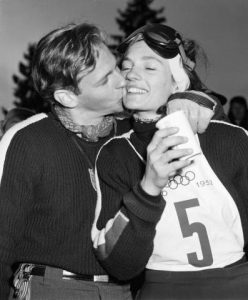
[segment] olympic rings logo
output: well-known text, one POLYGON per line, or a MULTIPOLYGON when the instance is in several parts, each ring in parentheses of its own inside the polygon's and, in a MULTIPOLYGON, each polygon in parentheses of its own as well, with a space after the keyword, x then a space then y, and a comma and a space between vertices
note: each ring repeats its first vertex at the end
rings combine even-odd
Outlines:
MULTIPOLYGON (((180 184, 184 186, 190 185, 188 184, 195 179, 195 173, 192 171, 187 171, 184 175, 178 174, 171 178, 169 180, 165 187, 165 188, 169 188, 172 190, 173 190, 177 189, 180 184)), ((168 193, 164 190, 162 193, 163 196, 166 196, 167 194, 168 193)))

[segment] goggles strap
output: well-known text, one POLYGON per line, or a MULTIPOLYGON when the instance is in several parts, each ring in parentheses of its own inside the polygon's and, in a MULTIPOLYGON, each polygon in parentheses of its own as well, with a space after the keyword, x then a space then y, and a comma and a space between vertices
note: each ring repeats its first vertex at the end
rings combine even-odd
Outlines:
POLYGON ((183 62, 189 69, 191 72, 194 69, 195 65, 195 63, 187 57, 187 56, 183 47, 181 40, 178 38, 176 38, 175 41, 178 45, 179 51, 182 58, 183 62))

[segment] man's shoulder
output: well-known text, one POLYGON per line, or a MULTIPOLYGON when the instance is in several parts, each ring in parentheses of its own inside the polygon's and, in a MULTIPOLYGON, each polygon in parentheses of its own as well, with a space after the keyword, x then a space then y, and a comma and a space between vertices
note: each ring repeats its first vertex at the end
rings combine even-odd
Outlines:
POLYGON ((211 152, 216 152, 222 153, 224 152, 233 153, 238 151, 238 149, 248 149, 248 132, 244 128, 237 126, 225 121, 214 120, 210 122, 210 123, 207 129, 203 134, 199 134, 199 138, 201 143, 201 146, 211 152))
MULTIPOLYGON (((3 171, 3 167, 8 156, 8 163, 10 162, 12 163, 20 160, 20 157, 35 157, 31 155, 32 151, 33 147, 32 147, 35 143, 35 138, 37 142, 40 137, 36 134, 31 134, 30 128, 36 124, 47 118, 47 115, 43 114, 38 114, 31 117, 12 126, 3 136, 0 142, 0 179, 3 171)), ((41 142, 39 142, 38 147, 36 147, 40 149, 41 142)))
POLYGON ((25 147, 25 143, 30 145, 34 143, 39 143, 43 140, 45 143, 45 138, 54 135, 54 128, 57 126, 54 126, 54 121, 48 115, 44 113, 40 113, 33 116, 12 126, 3 136, 0 142, 0 148, 7 150, 11 145, 15 147, 14 145, 18 145, 18 147, 25 147))
POLYGON ((40 114, 36 114, 28 118, 17 123, 10 128, 7 132, 10 132, 15 133, 21 131, 26 128, 30 126, 31 125, 36 124, 48 117, 48 115, 44 113, 38 113, 40 114))
POLYGON ((245 139, 248 135, 248 131, 241 127, 233 124, 229 122, 225 121, 217 120, 211 120, 207 133, 212 134, 219 135, 220 133, 222 137, 226 137, 225 136, 230 138, 230 136, 232 137, 236 136, 237 138, 240 137, 245 137, 245 139))
POLYGON ((22 134, 29 130, 28 129, 32 127, 33 125, 38 124, 47 117, 47 115, 43 113, 39 113, 41 114, 37 114, 20 122, 19 122, 11 127, 3 136, 2 140, 11 140, 18 134, 22 134))

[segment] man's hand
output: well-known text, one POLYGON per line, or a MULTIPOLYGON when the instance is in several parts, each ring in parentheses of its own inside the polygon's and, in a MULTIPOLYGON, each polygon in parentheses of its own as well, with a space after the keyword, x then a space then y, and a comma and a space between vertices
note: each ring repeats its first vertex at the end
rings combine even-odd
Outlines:
POLYGON ((182 157, 192 153, 194 151, 191 149, 174 149, 174 147, 180 144, 187 142, 187 138, 185 137, 173 135, 178 132, 178 128, 170 127, 171 128, 160 129, 154 134, 153 138, 147 148, 147 159, 146 170, 144 176, 141 181, 141 186, 145 192, 151 195, 155 196, 159 194, 168 181, 169 177, 175 175, 177 171, 190 164, 190 160, 178 160, 182 157))
MULTIPOLYGON (((196 100, 193 101, 189 98, 192 93, 200 96, 205 98, 207 100, 211 101, 211 103, 215 103, 215 101, 205 93, 197 91, 188 91, 188 93, 189 97, 182 98, 170 100, 167 104, 167 114, 169 114, 179 110, 183 110, 189 121, 191 125, 192 129, 194 133, 202 133, 206 130, 208 126, 210 121, 214 114, 214 110, 212 110, 199 104, 197 104, 196 100)), ((187 91, 182 94, 187 95, 187 91)), ((180 93, 176 93, 179 94, 180 96, 180 93)))

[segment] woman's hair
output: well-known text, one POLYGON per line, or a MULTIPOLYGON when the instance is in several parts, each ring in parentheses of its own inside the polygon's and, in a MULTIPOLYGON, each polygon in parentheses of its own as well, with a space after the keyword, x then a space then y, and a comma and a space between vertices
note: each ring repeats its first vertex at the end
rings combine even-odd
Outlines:
MULTIPOLYGON (((203 62, 206 67, 208 61, 205 53, 203 50, 195 40, 189 39, 183 39, 182 37, 182 41, 183 47, 188 58, 196 64, 196 65, 201 62, 202 64, 203 62)), ((194 90, 203 91, 207 90, 207 88, 203 83, 200 78, 195 69, 191 70, 188 69, 187 66, 184 66, 186 72, 189 77, 190 80, 190 84, 189 89, 194 90)))
POLYGON ((98 55, 98 47, 106 43, 106 36, 100 29, 93 25, 84 23, 79 25, 71 24, 64 27, 54 30, 42 38, 37 45, 32 64, 32 76, 35 87, 37 91, 44 99, 53 100, 54 91, 61 89, 66 89, 72 91, 76 94, 80 93, 78 85, 83 76, 94 69, 98 55))

